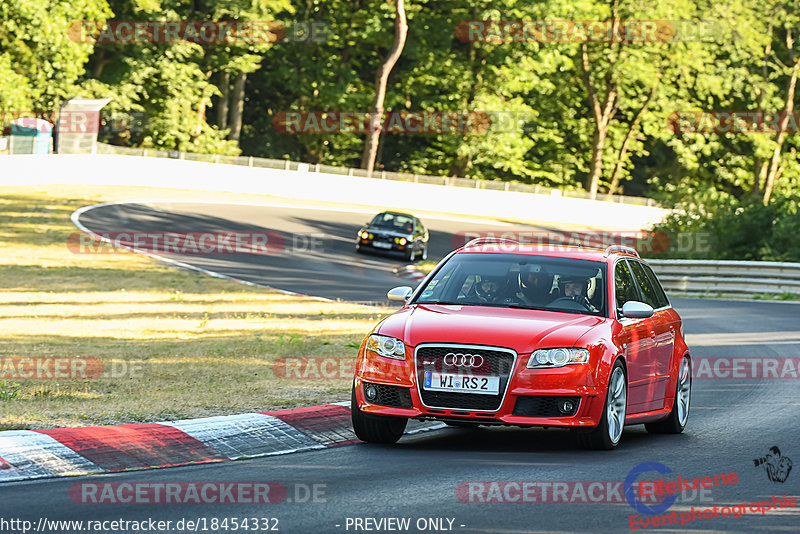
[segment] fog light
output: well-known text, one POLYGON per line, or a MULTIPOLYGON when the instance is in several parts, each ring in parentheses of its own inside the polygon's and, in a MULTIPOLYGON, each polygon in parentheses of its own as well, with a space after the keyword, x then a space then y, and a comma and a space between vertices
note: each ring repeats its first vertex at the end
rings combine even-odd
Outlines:
POLYGON ((376 399, 377 395, 377 391, 375 387, 371 385, 369 385, 365 387, 365 396, 368 401, 373 401, 376 399))
POLYGON ((564 400, 559 403, 559 411, 564 414, 568 414, 573 412, 575 406, 572 400, 564 400))

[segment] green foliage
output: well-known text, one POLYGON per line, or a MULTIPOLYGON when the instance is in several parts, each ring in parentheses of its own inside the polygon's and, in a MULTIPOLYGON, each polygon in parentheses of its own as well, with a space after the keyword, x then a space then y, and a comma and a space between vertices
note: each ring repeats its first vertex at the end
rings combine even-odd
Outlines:
POLYGON ((105 0, 75 0, 68 2, 53 0, 3 0, 0 4, 0 59, 0 94, 8 92, 15 96, 10 97, 5 93, 1 98, 10 100, 8 109, 22 110, 10 107, 30 103, 34 110, 47 111, 54 110, 66 99, 73 95, 78 79, 83 75, 85 62, 92 51, 92 45, 71 38, 69 28, 72 21, 89 20, 104 21, 111 13, 105 0), (16 76, 5 74, 9 63, 16 76))
MULTIPOLYGON (((792 199, 800 185, 800 133, 779 136, 774 132, 689 132, 673 128, 675 112, 784 110, 788 96, 800 110, 800 96, 790 92, 794 67, 800 59, 800 15, 796 0, 614 0, 494 0, 416 0, 405 3, 410 31, 402 54, 389 79, 384 108, 395 111, 468 111, 508 117, 513 129, 443 134, 382 134, 377 169, 540 184, 574 190, 586 187, 595 151, 601 156, 599 190, 649 196, 692 215, 676 215, 664 225, 715 230, 710 224, 740 224, 736 209, 754 218, 747 232, 768 233, 771 240, 752 248, 721 237, 724 254, 748 254, 755 257, 782 257, 795 228, 792 199), (466 40, 456 30, 465 21, 609 20, 616 13, 622 21, 685 21, 675 39, 664 42, 617 41, 523 40, 494 39, 466 40), (601 143, 591 89, 599 100, 614 95, 601 143), (773 155, 777 151, 772 208, 759 209, 773 155)), ((6 0, 0 3, 0 110, 53 110, 70 96, 111 97, 102 115, 119 128, 102 139, 117 144, 222 154, 243 154, 343 166, 359 166, 366 135, 349 133, 287 134, 278 132, 271 121, 282 111, 366 111, 373 101, 376 70, 392 45, 394 8, 387 0, 217 0, 209 3, 178 0, 6 0), (73 21, 282 21, 289 32, 280 42, 190 43, 97 43, 80 41, 69 30, 73 21), (295 39, 294 26, 317 27, 312 39, 295 39), (236 78, 246 80, 243 99, 233 95, 236 78), (239 101, 243 107, 240 138, 234 133, 239 101)))
POLYGON ((656 256, 702 259, 783 261, 796 262, 800 261, 800 217, 798 213, 798 197, 794 199, 782 199, 765 206, 758 198, 751 198, 744 201, 729 201, 706 213, 688 212, 676 212, 652 229, 666 233, 670 240, 671 248, 665 253, 656 256))

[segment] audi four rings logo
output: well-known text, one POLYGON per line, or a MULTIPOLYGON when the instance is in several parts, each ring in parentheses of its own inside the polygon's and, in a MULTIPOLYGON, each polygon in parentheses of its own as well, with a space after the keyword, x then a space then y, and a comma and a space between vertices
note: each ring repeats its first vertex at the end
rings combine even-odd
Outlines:
POLYGON ((444 358, 444 364, 452 366, 472 367, 475 368, 480 367, 484 364, 484 359, 481 355, 477 354, 447 353, 444 358))

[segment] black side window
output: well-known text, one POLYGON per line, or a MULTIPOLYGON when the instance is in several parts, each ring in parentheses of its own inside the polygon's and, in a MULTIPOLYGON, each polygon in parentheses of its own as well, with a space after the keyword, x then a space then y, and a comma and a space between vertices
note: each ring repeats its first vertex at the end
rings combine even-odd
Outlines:
POLYGON ((656 289, 654 283, 644 269, 643 264, 637 261, 629 262, 631 270, 641 290, 645 302, 655 309, 662 307, 664 305, 660 300, 660 294, 656 289))
POLYGON ((645 264, 641 264, 651 281, 652 286, 655 290, 658 301, 658 308, 669 306, 670 304, 665 292, 652 269, 649 265, 645 264))
POLYGON ((616 302, 617 308, 621 308, 626 302, 639 300, 639 295, 626 261, 620 261, 616 264, 615 271, 615 286, 616 302))

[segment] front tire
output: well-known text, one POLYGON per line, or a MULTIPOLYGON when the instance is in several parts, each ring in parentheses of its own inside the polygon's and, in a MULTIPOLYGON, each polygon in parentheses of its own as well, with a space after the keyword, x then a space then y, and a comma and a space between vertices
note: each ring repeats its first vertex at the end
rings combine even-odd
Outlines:
POLYGON ((406 260, 412 263, 416 261, 416 252, 414 247, 412 243, 411 245, 406 252, 406 260))
POLYGON ((351 397, 351 418, 354 431, 356 435, 361 441, 377 443, 392 444, 396 443, 403 434, 408 421, 406 418, 385 416, 372 415, 362 412, 358 406, 355 393, 355 384, 354 384, 351 397))
POLYGON ((689 357, 684 357, 682 361, 678 377, 675 396, 672 409, 668 417, 664 420, 652 423, 646 423, 645 428, 649 433, 662 434, 677 434, 683 432, 688 420, 691 391, 691 363, 689 357))
POLYGON ((579 434, 578 439, 579 445, 583 448, 594 450, 611 450, 617 447, 621 439, 626 416, 627 404, 627 381, 623 364, 618 359, 612 368, 609 378, 609 384, 600 424, 590 432, 579 434))

